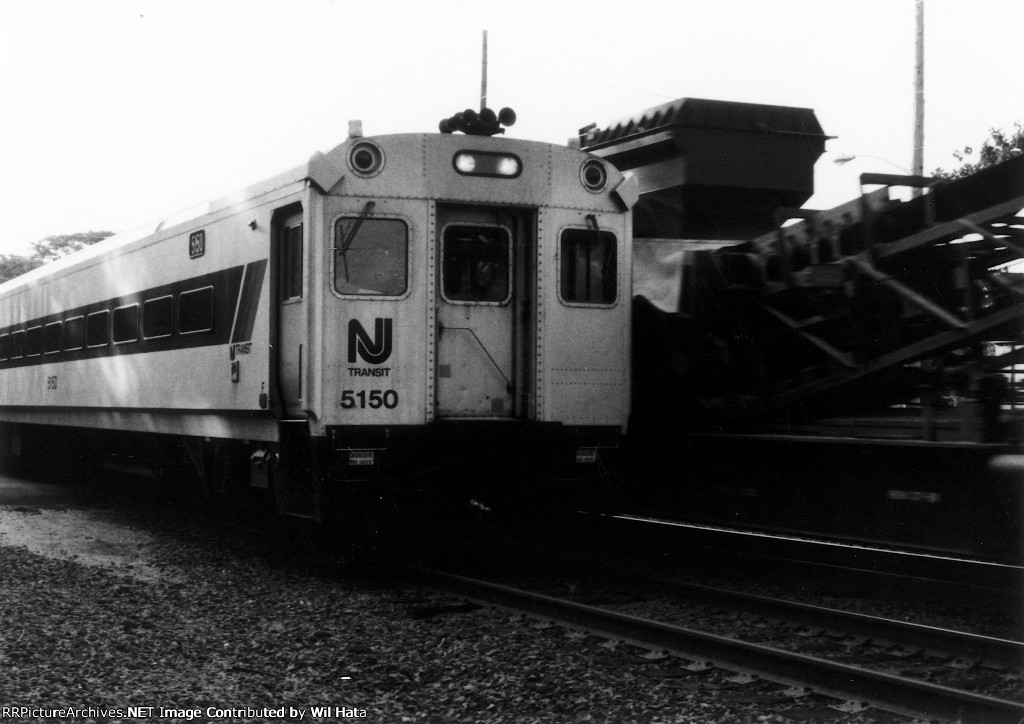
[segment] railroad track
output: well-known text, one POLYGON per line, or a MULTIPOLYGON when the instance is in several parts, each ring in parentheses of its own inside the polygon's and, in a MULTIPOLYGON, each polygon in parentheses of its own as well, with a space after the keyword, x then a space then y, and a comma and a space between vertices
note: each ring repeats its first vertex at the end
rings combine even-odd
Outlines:
MULTIPOLYGON (((653 586, 671 594, 675 603, 725 608, 762 618, 773 618, 784 622, 791 627, 800 626, 804 635, 824 634, 834 638, 844 637, 864 643, 876 642, 902 655, 925 652, 932 658, 960 667, 968 668, 975 665, 986 665, 992 668, 1021 667, 1024 663, 1024 641, 982 635, 793 601, 669 579, 636 578, 641 585, 653 586)), ((623 579, 630 574, 622 573, 623 579)))
MULTIPOLYGON (((816 693, 836 700, 836 705, 852 712, 868 707, 916 719, 930 720, 1017 724, 1024 718, 1024 705, 1018 702, 848 664, 670 624, 495 583, 430 570, 414 569, 410 574, 415 582, 484 605, 497 606, 648 649, 655 656, 671 656, 684 668, 695 670, 712 666, 781 685, 790 697, 816 693)), ((925 639, 951 649, 962 645, 973 653, 1012 658, 1021 654, 1020 643, 984 641, 982 637, 963 637, 953 632, 923 631, 925 627, 905 626, 863 617, 856 619, 860 634, 876 638, 912 636, 919 646, 925 639)), ((744 605, 759 605, 765 602, 747 598, 744 605)), ((783 602, 774 602, 772 611, 779 613, 783 602)), ((829 616, 829 612, 818 610, 814 615, 829 616)))

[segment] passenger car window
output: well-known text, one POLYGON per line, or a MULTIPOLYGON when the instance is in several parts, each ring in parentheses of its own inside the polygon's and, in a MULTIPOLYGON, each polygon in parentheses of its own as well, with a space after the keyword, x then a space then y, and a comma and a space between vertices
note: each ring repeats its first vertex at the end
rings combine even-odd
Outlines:
POLYGON ((213 327, 213 286, 180 293, 178 304, 178 327, 180 333, 185 334, 211 331, 213 327))
POLYGON ((138 339, 138 304, 133 304, 114 309, 113 319, 113 340, 115 344, 134 342, 138 339))
POLYGON ((11 352, 11 359, 18 359, 25 356, 25 331, 22 330, 12 333, 11 338, 12 349, 11 352))
POLYGON ((95 347, 107 345, 109 341, 109 311, 104 310, 90 314, 87 319, 86 330, 86 342, 88 347, 95 347))
POLYGON ((171 295, 148 300, 143 304, 143 336, 147 339, 166 337, 171 335, 173 327, 173 299, 171 295))
POLYGON ((42 352, 42 326, 35 326, 26 330, 25 337, 25 356, 39 356, 42 352))
POLYGON ((62 322, 53 322, 44 326, 43 333, 43 349, 46 354, 52 354, 61 351, 62 331, 62 322))
POLYGON ((64 350, 76 350, 82 348, 84 344, 85 334, 85 319, 81 316, 66 319, 64 326, 64 350))
POLYGON ((571 303, 613 305, 617 297, 617 247, 615 235, 609 232, 589 229, 567 229, 562 232, 560 247, 560 276, 559 295, 563 301, 571 303))
POLYGON ((335 227, 334 276, 335 289, 341 294, 357 295, 401 296, 407 290, 408 247, 408 232, 405 222, 395 219, 346 217, 338 220, 335 227))

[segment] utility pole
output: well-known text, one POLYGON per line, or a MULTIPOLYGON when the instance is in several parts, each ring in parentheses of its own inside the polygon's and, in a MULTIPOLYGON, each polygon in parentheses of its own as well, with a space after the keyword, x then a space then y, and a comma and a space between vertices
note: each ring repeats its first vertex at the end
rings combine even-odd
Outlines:
MULTIPOLYGON (((923 160, 924 144, 924 0, 916 0, 916 52, 915 75, 915 114, 914 137, 914 151, 912 169, 914 176, 924 176, 923 160)), ((919 188, 914 188, 912 196, 919 196, 923 191, 919 188)))
POLYGON ((482 51, 482 75, 481 86, 480 109, 482 111, 486 108, 487 98, 487 30, 483 30, 482 51))

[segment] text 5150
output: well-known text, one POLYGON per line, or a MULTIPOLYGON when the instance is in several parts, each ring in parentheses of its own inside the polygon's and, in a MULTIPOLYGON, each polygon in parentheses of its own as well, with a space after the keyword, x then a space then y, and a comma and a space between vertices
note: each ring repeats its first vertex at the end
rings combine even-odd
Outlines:
POLYGON ((395 390, 389 389, 387 390, 344 390, 341 395, 340 406, 344 409, 395 409, 398 404, 398 394, 395 390))

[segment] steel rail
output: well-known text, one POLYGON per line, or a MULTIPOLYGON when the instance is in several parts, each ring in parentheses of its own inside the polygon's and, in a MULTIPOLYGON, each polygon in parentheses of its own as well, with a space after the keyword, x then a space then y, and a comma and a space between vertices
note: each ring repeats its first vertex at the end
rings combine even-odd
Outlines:
MULTIPOLYGON (((860 637, 880 643, 892 643, 937 654, 949 653, 960 659, 974 659, 1017 667, 1024 665, 1024 640, 988 636, 808 604, 789 600, 692 583, 658 573, 656 569, 638 571, 628 563, 621 569, 612 569, 613 575, 646 585, 669 589, 672 593, 708 605, 718 605, 761 615, 787 619, 807 626, 842 631, 852 636, 860 637)), ((864 546, 856 546, 854 550, 861 551, 864 546)))
POLYGON ((841 567, 853 573, 860 572, 868 575, 910 577, 930 581, 989 589, 1000 589, 1016 596, 1024 584, 1024 565, 983 561, 934 552, 881 547, 878 543, 833 540, 789 533, 776 533, 755 529, 729 528, 724 525, 657 519, 634 514, 617 514, 608 517, 611 530, 617 535, 635 536, 638 529, 643 529, 646 540, 656 535, 695 547, 718 550, 729 554, 768 558, 782 558, 793 563, 841 567), (844 562, 856 557, 856 567, 844 562))
POLYGON ((670 589, 673 594, 678 594, 705 605, 714 605, 744 610, 749 613, 786 619, 807 626, 838 631, 879 643, 888 643, 935 652, 947 653, 961 659, 971 658, 1019 667, 1024 663, 1024 642, 976 634, 797 602, 657 577, 650 578, 627 571, 617 572, 613 575, 633 578, 639 582, 670 589))
POLYGON ((970 721, 982 724, 1018 724, 1024 716, 1024 704, 905 678, 684 628, 457 575, 414 568, 409 574, 417 583, 487 605, 501 607, 599 633, 637 645, 669 653, 683 658, 709 661, 723 668, 750 674, 788 686, 805 687, 821 694, 847 701, 860 702, 881 710, 915 718, 970 721))

